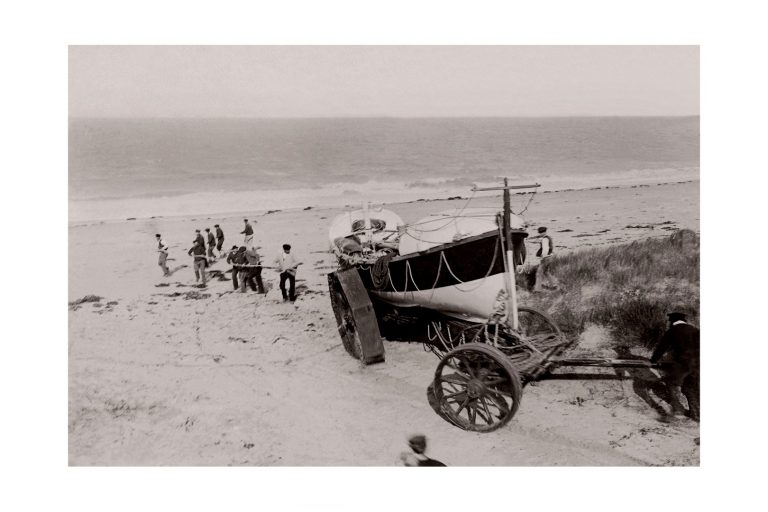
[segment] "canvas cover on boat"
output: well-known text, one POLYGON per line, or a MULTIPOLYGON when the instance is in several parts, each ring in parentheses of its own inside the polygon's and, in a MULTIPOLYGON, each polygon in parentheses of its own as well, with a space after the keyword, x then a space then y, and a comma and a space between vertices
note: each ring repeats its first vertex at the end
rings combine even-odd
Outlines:
MULTIPOLYGON (((335 217, 329 229, 329 240, 332 247, 338 246, 336 240, 356 235, 361 236, 364 229, 365 219, 365 212, 361 209, 359 210, 345 212, 335 217)), ((368 210, 374 241, 395 240, 397 235, 398 226, 402 226, 404 223, 400 217, 392 211, 384 209, 377 210, 372 208, 368 210)))
MULTIPOLYGON (((398 250, 401 255, 423 251, 436 246, 461 240, 473 236, 493 231, 498 231, 497 218, 498 210, 486 208, 467 208, 463 209, 453 209, 430 215, 408 226, 400 238, 398 250)), ((524 229, 525 225, 524 220, 519 216, 511 215, 511 229, 524 229)))

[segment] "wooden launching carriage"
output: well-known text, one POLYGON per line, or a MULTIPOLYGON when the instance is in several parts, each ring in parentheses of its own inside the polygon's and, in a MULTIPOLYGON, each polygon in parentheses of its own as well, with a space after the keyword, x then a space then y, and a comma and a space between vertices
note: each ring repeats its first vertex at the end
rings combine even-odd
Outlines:
POLYGON ((503 190, 504 206, 502 214, 471 215, 465 208, 452 214, 439 214, 411 226, 405 226, 393 212, 362 210, 345 214, 335 220, 331 230, 331 245, 339 260, 340 269, 328 275, 330 295, 339 332, 348 353, 365 364, 385 361, 382 333, 389 340, 419 341, 440 359, 427 394, 431 405, 440 416, 462 429, 481 432, 494 431, 509 422, 519 407, 523 385, 544 375, 559 366, 648 367, 648 361, 588 359, 557 359, 569 345, 556 324, 542 312, 518 305, 514 280, 515 268, 525 261, 525 223, 510 212, 510 189, 534 189, 540 185, 510 186, 505 178, 503 187, 476 188, 472 190, 503 190), (411 243, 392 243, 393 238, 401 240, 412 238, 411 243))

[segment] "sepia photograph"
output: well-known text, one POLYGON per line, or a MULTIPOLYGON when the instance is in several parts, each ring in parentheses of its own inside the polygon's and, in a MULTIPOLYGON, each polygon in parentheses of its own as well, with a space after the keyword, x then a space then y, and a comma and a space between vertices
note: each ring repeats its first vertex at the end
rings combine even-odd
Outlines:
POLYGON ((700 428, 711 416, 700 408, 700 47, 695 45, 70 45, 67 49, 68 250, 67 449, 69 466, 510 467, 700 466, 700 428))
POLYGON ((737 0, 725 6, 684 0, 629 2, 393 0, 385 4, 350 0, 97 2, 44 0, 7 6, 3 36, 3 208, 10 251, 4 251, 3 435, 6 474, 2 510, 258 510, 328 512, 457 511, 504 507, 588 512, 759 508, 763 454, 760 364, 767 357, 760 335, 765 277, 761 271, 765 94, 763 19, 753 2, 737 0))

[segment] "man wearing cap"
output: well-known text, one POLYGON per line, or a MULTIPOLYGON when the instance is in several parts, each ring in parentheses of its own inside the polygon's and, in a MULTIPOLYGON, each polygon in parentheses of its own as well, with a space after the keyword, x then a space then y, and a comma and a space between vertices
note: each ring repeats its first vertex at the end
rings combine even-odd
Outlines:
POLYGON ((217 243, 216 245, 216 249, 219 253, 219 257, 222 257, 222 249, 224 241, 224 235, 223 231, 220 227, 219 224, 215 224, 216 236, 217 243))
POLYGON ((170 272, 168 268, 166 263, 169 249, 166 243, 162 239, 160 234, 156 234, 156 239, 158 243, 158 248, 157 250, 159 254, 158 264, 162 269, 165 277, 170 276, 170 272))
POLYGON ((427 444, 425 435, 413 435, 408 440, 412 453, 404 452, 400 454, 399 464, 409 467, 445 467, 445 464, 437 460, 429 458, 425 454, 427 444))
POLYGON ((205 229, 207 235, 208 251, 208 257, 209 261, 214 262, 215 256, 213 251, 215 246, 215 238, 209 227, 205 229))
MULTIPOLYGON (((205 247, 202 236, 198 236, 195 240, 193 243, 193 247, 188 251, 188 254, 193 256, 194 260, 193 266, 197 283, 202 277, 202 285, 205 286, 207 278, 206 279, 205 269, 207 265, 207 261, 205 251, 205 247)), ((199 235, 199 230, 197 230, 198 235, 199 235)))
POLYGON ((233 245, 227 257, 226 262, 233 265, 232 274, 232 281, 234 290, 237 290, 239 286, 238 281, 238 276, 240 272, 241 266, 245 261, 245 247, 243 246, 239 248, 237 245, 233 245))
POLYGON ((290 252, 292 247, 288 244, 283 244, 283 253, 276 258, 274 263, 277 270, 280 274, 280 288, 284 302, 289 300, 292 302, 296 300, 295 291, 295 276, 297 271, 297 267, 302 264, 290 252), (285 281, 289 281, 289 293, 286 292, 285 285, 285 281))
POLYGON ((244 244, 247 249, 253 246, 253 234, 254 232, 252 227, 248 220, 249 219, 244 219, 245 226, 243 231, 239 233, 244 235, 244 244))
POLYGON ((699 421, 700 408, 699 400, 700 344, 700 330, 687 323, 685 314, 678 312, 668 314, 670 326, 654 350, 650 360, 654 363, 658 362, 664 354, 670 351, 672 366, 665 378, 670 389, 672 410, 675 415, 686 414, 680 399, 681 392, 688 401, 688 416, 696 421, 699 421))
MULTIPOLYGON (((247 266, 245 270, 245 280, 252 290, 260 294, 264 294, 266 293, 261 275, 262 269, 260 256, 255 246, 245 251, 245 255, 247 266)), ((244 291, 244 283, 241 288, 241 291, 244 291)))
POLYGON ((533 291, 541 291, 544 274, 544 267, 553 251, 553 245, 552 238, 547 233, 547 228, 541 225, 538 229, 539 248, 536 254, 540 259, 539 265, 536 269, 535 280, 533 291))
POLYGON ((204 247, 205 246, 204 239, 199 229, 195 229, 195 238, 193 243, 199 244, 203 246, 204 247))

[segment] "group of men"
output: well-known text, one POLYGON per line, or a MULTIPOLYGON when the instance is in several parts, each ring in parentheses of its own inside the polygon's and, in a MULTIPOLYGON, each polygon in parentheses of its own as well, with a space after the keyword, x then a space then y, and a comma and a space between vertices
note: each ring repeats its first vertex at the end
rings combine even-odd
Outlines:
POLYGON ((241 292, 246 293, 246 285, 250 286, 251 290, 261 294, 266 294, 261 275, 262 268, 260 256, 257 251, 257 247, 253 246, 246 248, 246 246, 240 246, 234 245, 231 249, 227 257, 226 262, 233 265, 232 274, 232 282, 235 290, 239 288, 241 292))
MULTIPOLYGON (((227 258, 227 262, 233 264, 232 277, 233 288, 245 293, 247 285, 256 293, 267 294, 261 276, 262 267, 261 258, 257 251, 259 247, 233 246, 227 258)), ((295 284, 295 278, 298 266, 302 264, 291 253, 291 244, 282 244, 283 251, 275 260, 273 268, 279 272, 280 276, 279 287, 282 293, 283 301, 296 301, 295 284)))
MULTIPOLYGON (((272 267, 264 267, 257 251, 260 247, 253 246, 254 230, 248 219, 244 219, 244 229, 240 232, 244 237, 242 246, 234 245, 226 255, 226 261, 232 265, 232 280, 234 289, 245 293, 247 287, 260 294, 267 294, 261 275, 262 268, 273 268, 280 273, 280 287, 284 301, 296 301, 295 280, 298 266, 302 264, 291 252, 291 245, 283 244, 283 252, 276 258, 272 267)), ((215 237, 209 228, 205 228, 207 243, 200 230, 196 229, 192 246, 187 253, 193 257, 193 265, 196 281, 205 286, 207 281, 206 268, 220 258, 225 257, 222 251, 224 240, 224 234, 219 224, 215 224, 215 237)), ((160 234, 156 234, 158 256, 158 264, 166 277, 172 275, 167 266, 169 248, 160 234)))

